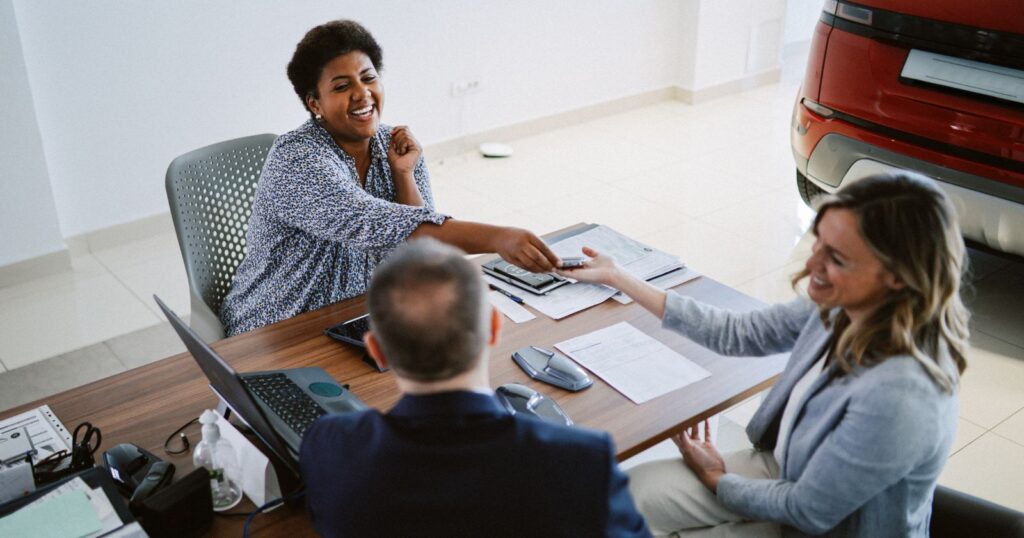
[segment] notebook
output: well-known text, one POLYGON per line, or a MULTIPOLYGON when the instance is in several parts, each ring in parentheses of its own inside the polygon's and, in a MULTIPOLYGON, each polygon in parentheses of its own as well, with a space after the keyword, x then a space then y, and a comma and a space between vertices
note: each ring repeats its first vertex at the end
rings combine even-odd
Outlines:
POLYGON ((255 432, 257 436, 295 472, 303 433, 316 418, 325 414, 358 411, 368 409, 366 405, 322 369, 315 367, 245 373, 238 373, 154 294, 155 300, 209 381, 212 389, 229 408, 255 432))

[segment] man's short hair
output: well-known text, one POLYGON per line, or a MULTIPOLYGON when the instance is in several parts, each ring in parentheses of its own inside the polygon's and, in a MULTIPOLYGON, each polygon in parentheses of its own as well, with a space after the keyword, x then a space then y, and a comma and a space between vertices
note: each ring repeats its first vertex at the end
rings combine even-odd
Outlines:
POLYGON ((482 355, 489 338, 489 310, 479 268, 466 260, 461 250, 432 239, 416 239, 398 248, 375 269, 368 293, 371 327, 391 368, 403 377, 419 381, 433 381, 449 379, 470 369, 482 355))

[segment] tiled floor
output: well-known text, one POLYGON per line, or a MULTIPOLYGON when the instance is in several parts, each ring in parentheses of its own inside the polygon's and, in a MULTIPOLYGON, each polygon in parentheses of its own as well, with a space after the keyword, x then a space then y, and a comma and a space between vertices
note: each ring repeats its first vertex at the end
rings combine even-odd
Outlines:
MULTIPOLYGON (((680 256, 696 269, 764 301, 780 301, 793 296, 786 281, 800 267, 809 245, 804 233, 813 215, 797 197, 787 127, 796 86, 786 77, 782 83, 695 106, 670 101, 511 142, 516 154, 510 159, 490 160, 471 154, 429 163, 438 207, 460 218, 521 226, 541 233, 580 221, 600 222, 680 256)), ((75 258, 74 271, 0 289, 0 369, 0 410, 182 351, 182 347, 160 316, 150 296, 157 293, 181 314, 189 311, 186 281, 173 232, 75 258)), ((1024 511, 1024 311, 1024 264, 973 251, 974 286, 968 299, 975 312, 970 365, 963 379, 961 421, 955 450, 941 479, 942 483, 1024 511)), ((753 400, 726 413, 720 422, 719 441, 728 448, 745 443, 741 430, 757 402, 753 400)), ((655 453, 672 454, 671 448, 659 447, 655 453)))

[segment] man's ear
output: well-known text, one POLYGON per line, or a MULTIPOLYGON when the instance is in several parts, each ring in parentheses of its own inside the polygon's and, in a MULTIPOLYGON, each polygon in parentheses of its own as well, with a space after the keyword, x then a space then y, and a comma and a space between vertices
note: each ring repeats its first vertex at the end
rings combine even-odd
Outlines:
POLYGON ((499 337, 502 323, 502 316, 496 308, 492 306, 491 311, 490 329, 491 331, 490 338, 488 344, 492 347, 497 345, 499 341, 499 337))
POLYGON ((379 342, 372 331, 369 331, 364 334, 363 339, 370 357, 374 360, 377 365, 379 370, 384 371, 388 369, 388 363, 380 347, 379 342))

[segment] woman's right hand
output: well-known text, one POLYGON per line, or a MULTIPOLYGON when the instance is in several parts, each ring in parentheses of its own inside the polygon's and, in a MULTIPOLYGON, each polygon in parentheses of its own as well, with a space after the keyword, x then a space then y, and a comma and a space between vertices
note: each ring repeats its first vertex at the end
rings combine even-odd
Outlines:
POLYGON ((511 227, 502 227, 497 235, 495 245, 495 251, 505 260, 529 271, 537 273, 549 272, 555 269, 559 262, 558 256, 553 253, 544 241, 528 230, 511 227))
POLYGON ((613 283, 620 272, 620 268, 612 257, 601 253, 588 247, 583 247, 582 253, 590 258, 582 267, 571 269, 560 269, 556 271, 560 275, 585 282, 592 282, 606 285, 614 287, 613 283))

